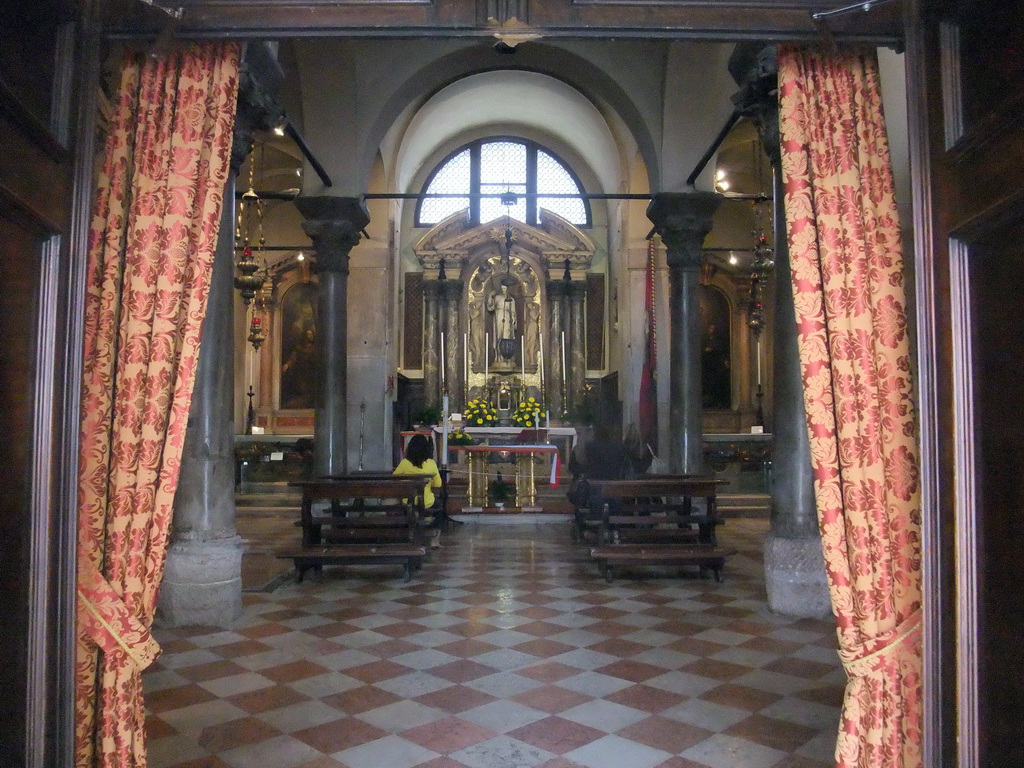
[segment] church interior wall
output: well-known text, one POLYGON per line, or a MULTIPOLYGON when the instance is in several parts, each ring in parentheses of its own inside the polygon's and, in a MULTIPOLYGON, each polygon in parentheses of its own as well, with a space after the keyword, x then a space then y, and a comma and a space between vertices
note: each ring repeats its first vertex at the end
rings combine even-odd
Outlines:
MULTIPOLYGON (((732 112, 734 108, 730 98, 737 88, 727 69, 727 63, 734 46, 721 43, 672 43, 669 48, 665 69, 663 145, 661 155, 662 186, 658 191, 685 191, 687 179, 732 112)), ((714 165, 709 162, 694 184, 698 190, 712 191, 714 183, 714 165)))
MULTIPOLYGON (((582 41, 530 44, 509 61, 477 41, 373 40, 309 39, 286 46, 297 65, 304 136, 335 183, 327 190, 306 163, 301 184, 304 194, 342 195, 369 192, 418 192, 434 166, 457 147, 486 136, 510 135, 538 142, 562 158, 589 192, 645 193, 672 190, 681 186, 732 110, 733 83, 726 67, 730 44, 653 41, 582 41), (581 62, 597 76, 588 81, 570 65, 581 62), (536 65, 536 71, 481 69, 510 63, 518 68, 536 65)), ((385 383, 396 371, 417 379, 423 371, 402 369, 404 275, 421 269, 412 247, 427 229, 414 227, 414 201, 369 200, 369 238, 353 250, 350 275, 349 380, 350 430, 369 417, 390 429, 394 390, 385 383)), ((593 226, 585 231, 595 246, 590 274, 604 274, 604 367, 586 371, 589 380, 617 371, 624 425, 635 421, 645 334, 645 270, 649 224, 646 200, 592 201, 593 226)), ((241 393, 254 380, 261 408, 274 410, 282 353, 279 340, 260 353, 236 353, 236 377, 241 393)), ((728 202, 720 207, 707 247, 752 247, 735 234, 751 230, 749 203, 728 202)), ((754 405, 749 383, 752 361, 735 347, 747 341, 734 332, 730 357, 734 366, 731 406, 744 426, 754 405)), ((659 249, 657 275, 658 377, 668 382, 668 281, 663 249, 659 249)), ((276 203, 267 208, 266 223, 277 242, 308 243, 293 205, 276 203)), ((349 436, 351 464, 390 460, 390 445, 370 445, 364 437, 361 457, 355 432, 349 436)), ((736 280, 723 278, 736 325, 742 300, 736 280)), ((762 334, 762 368, 771 370, 770 333, 762 334)), ((699 178, 698 186, 714 186, 714 161, 699 178)), ((240 432, 245 420, 245 398, 237 398, 236 423, 240 432)), ((668 410, 668 386, 657 392, 662 413, 668 410)), ((238 328, 238 347, 245 349, 246 327, 238 328)), ((770 405, 770 385, 766 380, 764 406, 770 405)))

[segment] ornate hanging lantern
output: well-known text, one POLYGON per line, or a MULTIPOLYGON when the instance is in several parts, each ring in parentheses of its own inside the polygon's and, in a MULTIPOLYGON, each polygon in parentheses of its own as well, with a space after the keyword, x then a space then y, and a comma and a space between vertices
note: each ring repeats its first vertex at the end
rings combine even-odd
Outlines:
POLYGON ((764 328, 764 317, 763 294, 764 287, 774 267, 774 250, 768 245, 762 222, 762 200, 754 201, 755 237, 754 260, 751 266, 751 294, 750 301, 751 307, 748 323, 756 338, 764 328))
POLYGON ((263 229, 263 202, 258 196, 253 187, 255 161, 251 156, 249 174, 249 187, 242 197, 239 207, 235 239, 238 256, 236 262, 237 272, 234 283, 246 306, 250 304, 258 291, 262 288, 266 280, 267 272, 264 254, 265 240, 263 229), (251 244, 254 238, 258 246, 255 250, 251 244))
POLYGON ((249 333, 247 339, 254 349, 258 351, 260 347, 266 338, 266 331, 261 317, 254 312, 251 319, 249 333))

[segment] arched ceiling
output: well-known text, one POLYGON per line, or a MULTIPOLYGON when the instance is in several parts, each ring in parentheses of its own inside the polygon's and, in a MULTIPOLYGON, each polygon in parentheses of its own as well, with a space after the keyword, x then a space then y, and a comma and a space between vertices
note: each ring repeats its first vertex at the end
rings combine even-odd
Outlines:
MULTIPOLYGON (((597 180, 601 189, 588 191, 605 192, 618 190, 623 178, 623 154, 604 118, 594 105, 575 89, 550 76, 519 70, 501 70, 467 76, 444 88, 431 97, 415 114, 397 143, 394 164, 396 190, 418 192, 410 187, 427 162, 436 162, 438 152, 445 152, 490 128, 496 133, 519 133, 556 139, 555 151, 568 147, 587 165, 588 175, 597 180)), ((391 167, 392 159, 385 157, 385 164, 391 167)))

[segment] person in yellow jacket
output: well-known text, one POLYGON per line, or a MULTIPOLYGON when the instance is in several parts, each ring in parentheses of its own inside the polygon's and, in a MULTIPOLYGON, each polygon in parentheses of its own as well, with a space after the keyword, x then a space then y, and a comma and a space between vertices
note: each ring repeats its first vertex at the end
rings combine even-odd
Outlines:
POLYGON ((432 456, 432 443, 428 436, 420 433, 411 437, 406 447, 404 457, 393 471, 393 475, 405 475, 424 476, 425 482, 423 497, 423 506, 427 515, 426 521, 433 527, 431 546, 439 546, 439 522, 440 512, 433 489, 442 487, 442 481, 438 467, 432 456))

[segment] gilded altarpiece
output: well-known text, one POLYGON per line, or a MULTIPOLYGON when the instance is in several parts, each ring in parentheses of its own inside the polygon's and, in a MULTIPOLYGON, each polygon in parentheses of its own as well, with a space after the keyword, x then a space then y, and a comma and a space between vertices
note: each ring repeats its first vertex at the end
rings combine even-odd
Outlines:
POLYGON ((472 227, 465 211, 450 216, 427 232, 413 248, 423 271, 424 286, 436 280, 437 286, 437 306, 427 303, 423 329, 423 377, 428 398, 448 392, 452 411, 460 409, 471 399, 483 397, 497 404, 498 393, 505 387, 512 389, 512 408, 521 397, 532 396, 546 403, 557 420, 566 409, 564 361, 582 357, 586 342, 583 323, 569 323, 570 303, 548 293, 550 284, 576 285, 584 295, 595 248, 581 230, 559 216, 544 210, 539 227, 535 227, 513 219, 499 219, 472 227))

